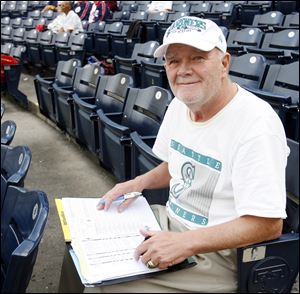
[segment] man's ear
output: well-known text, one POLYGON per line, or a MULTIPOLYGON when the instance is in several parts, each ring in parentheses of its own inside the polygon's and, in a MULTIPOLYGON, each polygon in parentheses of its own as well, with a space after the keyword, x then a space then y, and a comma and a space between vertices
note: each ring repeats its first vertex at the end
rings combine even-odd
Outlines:
POLYGON ((224 69, 228 72, 231 60, 231 56, 227 51, 223 57, 222 62, 224 69))

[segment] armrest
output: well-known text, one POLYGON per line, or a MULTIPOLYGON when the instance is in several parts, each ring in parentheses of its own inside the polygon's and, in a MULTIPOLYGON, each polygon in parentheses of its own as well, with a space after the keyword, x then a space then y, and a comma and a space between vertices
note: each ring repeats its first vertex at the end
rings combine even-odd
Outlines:
POLYGON ((255 244, 240 248, 237 249, 238 280, 238 292, 243 293, 247 292, 254 293, 289 293, 294 283, 299 270, 299 265, 298 261, 299 255, 299 233, 287 233, 276 239, 255 244))
POLYGON ((59 93, 67 95, 71 95, 74 91, 73 92, 73 87, 69 86, 71 87, 61 87, 57 86, 54 82, 53 86, 54 90, 58 92, 59 93))
POLYGON ((46 84, 50 85, 54 82, 55 78, 56 77, 41 77, 39 74, 35 76, 35 79, 40 82, 44 84, 46 84))
POLYGON ((130 129, 127 127, 123 126, 118 122, 121 122, 122 114, 123 113, 104 113, 102 109, 98 109, 100 110, 97 110, 97 113, 101 122, 102 123, 113 132, 116 133, 118 133, 122 135, 129 135, 130 133, 130 129))
POLYGON ((74 102, 81 108, 83 108, 89 111, 95 111, 97 109, 97 105, 95 105, 95 98, 93 97, 79 97, 77 93, 74 93, 73 96, 74 102))

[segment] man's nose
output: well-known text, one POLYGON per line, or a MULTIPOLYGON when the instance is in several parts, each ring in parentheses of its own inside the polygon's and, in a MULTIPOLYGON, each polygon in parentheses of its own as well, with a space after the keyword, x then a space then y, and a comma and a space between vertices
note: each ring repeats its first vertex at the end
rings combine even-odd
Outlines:
POLYGON ((178 71, 178 75, 183 75, 190 74, 192 71, 192 63, 189 61, 183 60, 179 65, 178 71))

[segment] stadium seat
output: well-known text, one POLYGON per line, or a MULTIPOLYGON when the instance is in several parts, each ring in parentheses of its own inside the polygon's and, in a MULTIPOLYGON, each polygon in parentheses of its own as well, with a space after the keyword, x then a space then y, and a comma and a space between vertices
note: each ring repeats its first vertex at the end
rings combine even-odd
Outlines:
POLYGON ((10 145, 14 137, 16 130, 17 127, 15 122, 11 120, 8 120, 1 123, 1 144, 6 145, 10 145))
POLYGON ((7 199, 1 212, 1 293, 25 293, 31 278, 32 272, 36 261, 39 245, 40 244, 48 217, 49 207, 47 196, 44 192, 38 191, 29 191, 19 187, 10 186, 7 191, 7 199))
POLYGON ((299 272, 299 164, 295 164, 299 162, 299 143, 288 139, 288 144, 290 148, 290 154, 288 160, 286 171, 286 179, 287 201, 286 210, 288 217, 284 221, 284 228, 281 236, 274 240, 262 242, 237 249, 238 267, 238 293, 291 293, 292 287, 299 272))
POLYGON ((1 44, 10 43, 12 43, 12 36, 13 30, 12 26, 8 25, 4 27, 1 30, 1 44))
POLYGON ((270 66, 265 79, 260 89, 255 89, 247 87, 244 87, 270 104, 280 117, 284 125, 287 136, 295 140, 299 139, 299 133, 298 135, 299 125, 299 61, 284 65, 274 64, 270 66))
POLYGON ((13 19, 12 18, 11 25, 13 29, 14 29, 22 27, 23 19, 21 17, 17 17, 13 19))
POLYGON ((58 60, 56 49, 57 48, 61 46, 63 47, 67 45, 70 37, 70 33, 68 32, 62 32, 54 34, 53 32, 48 30, 46 34, 46 38, 45 42, 42 42, 42 36, 43 36, 45 32, 41 35, 40 43, 42 64, 45 67, 51 69, 56 69, 56 67, 58 60), (50 42, 50 34, 54 35, 53 36, 53 38, 50 42))
POLYGON ((101 78, 94 97, 83 97, 81 98, 76 95, 73 96, 74 100, 75 131, 75 135, 79 142, 87 147, 93 154, 98 154, 99 144, 99 135, 97 110, 101 108, 105 112, 121 112, 123 109, 124 102, 127 96, 128 87, 132 85, 132 78, 122 73, 111 76, 101 76, 101 78))
POLYGON ((247 52, 255 53, 264 55, 267 59, 269 63, 289 63, 292 59, 291 52, 299 52, 299 30, 295 29, 287 29, 272 33, 265 33, 264 39, 260 48, 247 48, 247 52))
POLYGON ((77 68, 77 69, 73 78, 73 82, 71 87, 63 88, 53 85, 56 109, 56 120, 60 128, 68 132, 71 136, 75 137, 75 129, 74 106, 74 96, 78 97, 79 99, 83 97, 89 98, 94 97, 97 88, 98 80, 101 74, 101 67, 98 63, 87 64, 83 67, 77 68))
POLYGON ((271 10, 272 8, 272 1, 244 1, 247 3, 244 3, 240 4, 240 23, 246 25, 251 25, 253 22, 255 15, 264 14, 271 10))
POLYGON ((170 89, 169 84, 167 77, 163 59, 159 58, 155 60, 155 62, 151 61, 147 61, 141 60, 141 83, 140 87, 142 88, 146 88, 150 86, 158 86, 166 89, 170 89))
POLYGON ((213 21, 220 26, 223 26, 229 28, 236 21, 237 15, 236 8, 234 4, 230 2, 224 2, 220 3, 213 3, 210 11, 206 12, 202 12, 204 17, 213 21))
POLYGON ((245 28, 241 30, 239 30, 233 29, 229 31, 229 33, 227 41, 227 51, 232 55, 240 55, 246 53, 246 49, 250 47, 251 48, 259 48, 261 45, 262 39, 263 41, 264 33, 258 28, 245 28))
POLYGON ((84 47, 86 35, 85 33, 79 33, 77 34, 71 34, 70 38, 69 39, 68 44, 64 44, 56 45, 56 50, 57 60, 60 61, 68 60, 72 58, 75 58, 81 61, 82 65, 83 64, 85 55, 85 49, 84 47))
POLYGON ((73 78, 76 68, 81 66, 80 60, 76 59, 70 59, 67 61, 59 61, 58 64, 55 75, 55 77, 43 77, 39 74, 35 76, 34 82, 39 108, 41 113, 52 120, 52 121, 56 122, 56 101, 54 97, 54 88, 64 89, 72 86, 73 78))
POLYGON ((119 113, 104 113, 100 108, 97 112, 100 124, 100 153, 102 157, 102 162, 104 166, 110 169, 119 181, 129 180, 131 176, 131 168, 130 147, 131 143, 130 136, 131 132, 136 131, 142 136, 155 136, 157 133, 167 108, 172 98, 171 92, 162 88, 153 86, 144 89, 134 88, 130 88, 125 104, 123 112, 119 113))
POLYGON ((94 38, 95 32, 104 32, 106 24, 106 22, 104 21, 99 21, 101 22, 96 22, 88 24, 88 26, 85 32, 86 36, 85 41, 85 45, 84 45, 86 52, 86 53, 88 56, 96 54, 95 49, 95 43, 94 38))
POLYGON ((20 45, 24 45, 25 47, 26 31, 24 28, 20 27, 21 28, 17 28, 13 30, 12 39, 12 41, 15 46, 20 45))
MULTIPOLYGON (((105 58, 110 57, 112 56, 111 51, 112 51, 111 36, 114 35, 121 36, 125 37, 128 29, 130 25, 126 25, 122 22, 113 22, 115 23, 107 24, 105 28, 104 32, 102 32, 94 31, 94 43, 96 55, 101 56, 101 58, 105 58)), ((124 51, 127 48, 123 48, 124 51)))
POLYGON ((298 92, 299 84, 299 62, 294 62, 286 65, 274 64, 270 66, 268 72, 261 88, 256 90, 252 88, 248 89, 258 96, 267 101, 274 107, 275 107, 281 104, 295 104, 299 103, 299 90, 298 92))
POLYGON ((9 185, 18 186, 24 186, 24 181, 30 166, 32 156, 31 151, 27 146, 17 146, 13 147, 1 144, 1 212, 6 195, 7 189, 9 185))
POLYGON ((258 27, 262 30, 266 32, 270 31, 274 31, 274 27, 279 26, 280 26, 283 24, 285 15, 283 14, 279 11, 269 11, 269 12, 262 14, 255 15, 253 21, 251 25, 251 27, 258 27))
POLYGON ((236 82, 243 87, 247 86, 254 89, 260 89, 265 77, 266 72, 268 69, 268 64, 264 56, 257 54, 248 53, 240 56, 233 56, 229 69, 229 75, 231 80, 236 82))
MULTIPOLYGON (((151 170, 163 162, 153 153, 152 148, 156 138, 156 136, 141 136, 135 131, 130 134, 130 138, 132 143, 131 148, 131 178, 135 178, 136 176, 141 175, 151 170)), ((162 189, 146 189, 142 192, 144 196, 150 204, 159 203, 165 205, 168 199, 169 195, 169 188, 162 189)))
MULTIPOLYGON (((40 34, 36 29, 33 29, 29 31, 28 32, 25 39, 26 46, 27 62, 35 66, 41 65, 41 60, 39 42, 41 32, 40 34)), ((51 38, 50 42, 52 40, 52 36, 51 34, 51 38)))
POLYGON ((22 63, 24 55, 26 48, 27 47, 19 45, 11 48, 10 56, 1 56, 1 64, 4 65, 5 84, 8 93, 25 108, 28 108, 28 101, 27 97, 23 92, 19 90, 19 85, 21 74, 23 64, 22 63))
POLYGON ((132 53, 131 58, 124 58, 119 56, 115 56, 114 60, 115 72, 118 73, 124 73, 133 77, 134 84, 135 87, 139 87, 141 83, 140 76, 140 69, 142 60, 149 61, 154 61, 154 55, 153 57, 154 52, 159 45, 158 41, 149 41, 145 43, 136 43, 132 53))

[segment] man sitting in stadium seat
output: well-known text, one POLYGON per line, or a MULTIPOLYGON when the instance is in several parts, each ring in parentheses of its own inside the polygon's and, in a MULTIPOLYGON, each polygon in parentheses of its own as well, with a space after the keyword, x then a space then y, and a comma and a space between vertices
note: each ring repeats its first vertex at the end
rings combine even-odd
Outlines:
POLYGON ((72 9, 72 5, 70 1, 63 1, 57 5, 57 10, 59 14, 53 21, 48 24, 48 29, 51 30, 56 33, 61 32, 76 32, 83 31, 83 29, 81 21, 79 17, 72 9))

